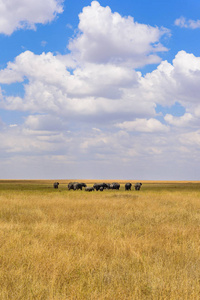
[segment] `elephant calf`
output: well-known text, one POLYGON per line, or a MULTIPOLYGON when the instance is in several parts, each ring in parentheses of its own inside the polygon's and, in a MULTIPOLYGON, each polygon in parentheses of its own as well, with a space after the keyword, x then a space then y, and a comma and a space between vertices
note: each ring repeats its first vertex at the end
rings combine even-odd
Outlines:
POLYGON ((92 192, 90 191, 94 191, 94 187, 85 187, 85 191, 92 192))

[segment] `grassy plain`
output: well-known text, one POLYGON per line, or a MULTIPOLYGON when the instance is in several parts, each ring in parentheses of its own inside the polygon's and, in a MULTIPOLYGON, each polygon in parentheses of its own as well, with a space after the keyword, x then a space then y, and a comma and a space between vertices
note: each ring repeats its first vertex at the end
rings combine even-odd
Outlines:
MULTIPOLYGON (((108 190, 101 192, 67 191, 67 181, 60 181, 59 190, 53 190, 53 181, 5 181, 0 181, 0 300, 33 300, 76 300, 81 299, 92 300, 179 299, 200 299, 200 182, 144 182, 141 191, 125 191, 123 181, 119 191, 108 190)), ((86 181, 91 186, 94 181, 86 181)))

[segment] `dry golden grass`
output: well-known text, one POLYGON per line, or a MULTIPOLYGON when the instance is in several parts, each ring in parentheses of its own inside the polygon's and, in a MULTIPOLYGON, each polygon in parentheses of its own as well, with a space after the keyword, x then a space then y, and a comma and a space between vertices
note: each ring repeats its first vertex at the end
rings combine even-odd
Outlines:
MULTIPOLYGON (((57 300, 94 299, 101 300, 120 299, 200 299, 200 182, 145 182, 139 192, 133 190, 125 192, 123 182, 120 191, 108 191, 101 192, 67 191, 67 181, 61 181, 58 191, 52 188, 52 181, 0 181, 0 299, 12 300, 25 299, 57 300)), ((92 184, 93 180, 86 183, 92 184)))

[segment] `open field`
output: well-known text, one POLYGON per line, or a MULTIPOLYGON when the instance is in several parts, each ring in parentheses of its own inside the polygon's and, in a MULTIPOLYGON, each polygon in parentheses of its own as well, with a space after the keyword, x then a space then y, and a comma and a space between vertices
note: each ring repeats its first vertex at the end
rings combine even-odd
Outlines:
MULTIPOLYGON (((165 182, 143 181, 142 191, 124 191, 124 181, 120 181, 121 187, 119 191, 107 190, 101 192, 67 191, 67 180, 60 180, 59 190, 53 190, 53 181, 32 181, 0 180, 0 300, 28 300, 32 299, 51 300, 75 300, 82 299, 95 300, 164 299, 200 299, 200 182, 165 182)), ((97 181, 83 181, 90 185, 97 181)))

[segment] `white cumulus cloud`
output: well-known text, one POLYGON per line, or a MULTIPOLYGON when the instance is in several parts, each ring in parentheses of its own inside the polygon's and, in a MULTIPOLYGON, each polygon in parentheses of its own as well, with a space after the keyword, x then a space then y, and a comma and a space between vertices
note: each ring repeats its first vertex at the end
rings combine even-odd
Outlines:
POLYGON ((170 106, 178 102, 191 113, 195 113, 195 111, 199 105, 199 101, 200 87, 199 83, 200 79, 200 57, 196 57, 195 55, 187 53, 184 51, 179 51, 175 57, 172 64, 168 63, 167 61, 163 61, 152 73, 148 73, 142 80, 142 90, 146 92, 146 97, 153 102, 156 98, 156 102, 162 105, 166 106, 170 106))
POLYGON ((38 23, 43 24, 50 22, 56 17, 56 15, 63 12, 63 5, 62 7, 63 0, 5 0, 0 0, 0 33, 10 35, 16 30, 21 29, 31 29, 35 30, 38 23))
POLYGON ((161 36, 170 34, 166 28, 160 28, 138 23, 134 21, 133 17, 123 17, 117 12, 113 13, 109 7, 102 7, 97 1, 93 1, 90 6, 84 8, 82 13, 78 16, 80 20, 79 25, 79 33, 75 39, 71 40, 68 47, 73 53, 76 58, 82 61, 102 63, 132 64, 132 67, 145 66, 143 65, 150 64, 159 63, 161 59, 157 54, 159 52, 168 50, 160 43, 161 36))
POLYGON ((122 123, 118 124, 115 126, 128 131, 148 132, 150 133, 157 132, 164 132, 168 131, 168 127, 164 125, 159 121, 155 119, 152 118, 148 120, 144 119, 137 119, 134 121, 126 121, 122 123))
POLYGON ((191 124, 191 122, 193 119, 193 118, 192 114, 188 113, 186 113, 182 116, 178 117, 172 116, 174 115, 166 114, 166 116, 164 118, 166 122, 167 122, 171 125, 173 125, 179 127, 185 127, 191 124))

